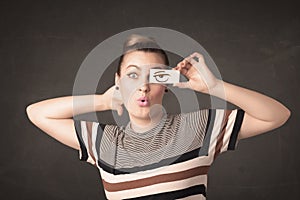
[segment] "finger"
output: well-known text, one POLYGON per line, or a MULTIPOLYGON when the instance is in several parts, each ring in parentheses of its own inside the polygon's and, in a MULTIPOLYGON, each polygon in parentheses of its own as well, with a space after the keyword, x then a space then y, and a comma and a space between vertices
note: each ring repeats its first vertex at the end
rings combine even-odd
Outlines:
POLYGON ((177 66, 171 69, 177 70, 180 68, 177 66))
POLYGON ((193 56, 200 58, 204 56, 198 52, 195 52, 190 55, 192 56, 195 57, 193 56))
POLYGON ((198 63, 194 58, 193 56, 187 56, 189 57, 185 58, 186 62, 190 63, 190 65, 196 66, 198 63))
POLYGON ((203 62, 204 60, 204 56, 201 54, 197 52, 195 52, 189 56, 192 58, 197 62, 203 62))
POLYGON ((185 65, 183 61, 182 61, 178 63, 176 67, 172 68, 179 71, 180 71, 181 74, 183 69, 184 69, 184 65, 185 65))
POLYGON ((178 62, 176 67, 179 67, 180 68, 185 66, 186 64, 186 62, 184 58, 179 62, 178 62))
POLYGON ((122 101, 122 95, 120 91, 121 90, 114 90, 113 99, 116 101, 122 101))
POLYGON ((193 66, 193 63, 190 62, 186 59, 184 59, 184 68, 189 69, 193 66))
POLYGON ((185 69, 185 70, 190 68, 191 66, 191 64, 187 61, 185 59, 183 60, 179 63, 177 65, 176 69, 179 70, 182 74, 182 70, 185 69))
POLYGON ((178 70, 180 70, 181 69, 183 65, 182 61, 180 62, 179 62, 175 68, 178 70))
POLYGON ((181 71, 179 72, 185 76, 187 75, 188 70, 184 68, 182 68, 178 71, 181 71))

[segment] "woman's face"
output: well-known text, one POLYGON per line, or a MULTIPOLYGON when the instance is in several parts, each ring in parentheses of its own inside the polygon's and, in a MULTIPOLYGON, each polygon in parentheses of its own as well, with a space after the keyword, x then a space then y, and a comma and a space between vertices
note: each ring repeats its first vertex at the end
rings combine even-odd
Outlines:
POLYGON ((116 75, 116 85, 119 86, 123 101, 124 105, 128 111, 131 118, 134 117, 136 118, 147 119, 150 117, 150 111, 154 111, 154 105, 161 107, 162 103, 163 96, 166 88, 164 85, 152 83, 149 84, 149 70, 152 68, 163 68, 165 67, 163 58, 157 53, 152 52, 136 51, 125 54, 121 67, 120 76, 116 75))

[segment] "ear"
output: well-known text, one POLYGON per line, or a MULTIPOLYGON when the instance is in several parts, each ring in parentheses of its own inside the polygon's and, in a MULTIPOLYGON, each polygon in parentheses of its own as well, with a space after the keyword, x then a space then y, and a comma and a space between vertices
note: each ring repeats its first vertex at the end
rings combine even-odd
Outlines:
POLYGON ((120 77, 116 72, 115 75, 115 85, 119 86, 120 77))

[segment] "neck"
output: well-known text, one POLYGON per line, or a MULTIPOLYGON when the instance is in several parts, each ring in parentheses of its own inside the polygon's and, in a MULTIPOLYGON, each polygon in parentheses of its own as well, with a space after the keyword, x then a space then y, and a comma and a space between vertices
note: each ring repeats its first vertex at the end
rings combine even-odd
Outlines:
POLYGON ((130 116, 131 126, 132 129, 136 132, 141 132, 139 133, 145 132, 153 128, 159 123, 163 116, 163 112, 162 110, 160 111, 152 114, 147 118, 140 118, 132 116, 130 116))

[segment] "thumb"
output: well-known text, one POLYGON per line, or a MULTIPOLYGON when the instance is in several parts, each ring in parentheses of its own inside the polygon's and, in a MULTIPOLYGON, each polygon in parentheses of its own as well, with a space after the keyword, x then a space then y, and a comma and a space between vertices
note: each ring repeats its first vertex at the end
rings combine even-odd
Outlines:
POLYGON ((174 83, 173 85, 174 87, 183 88, 190 88, 190 83, 188 82, 181 82, 177 83, 174 83))
POLYGON ((119 116, 121 116, 123 113, 123 107, 120 105, 118 105, 116 109, 119 116))

